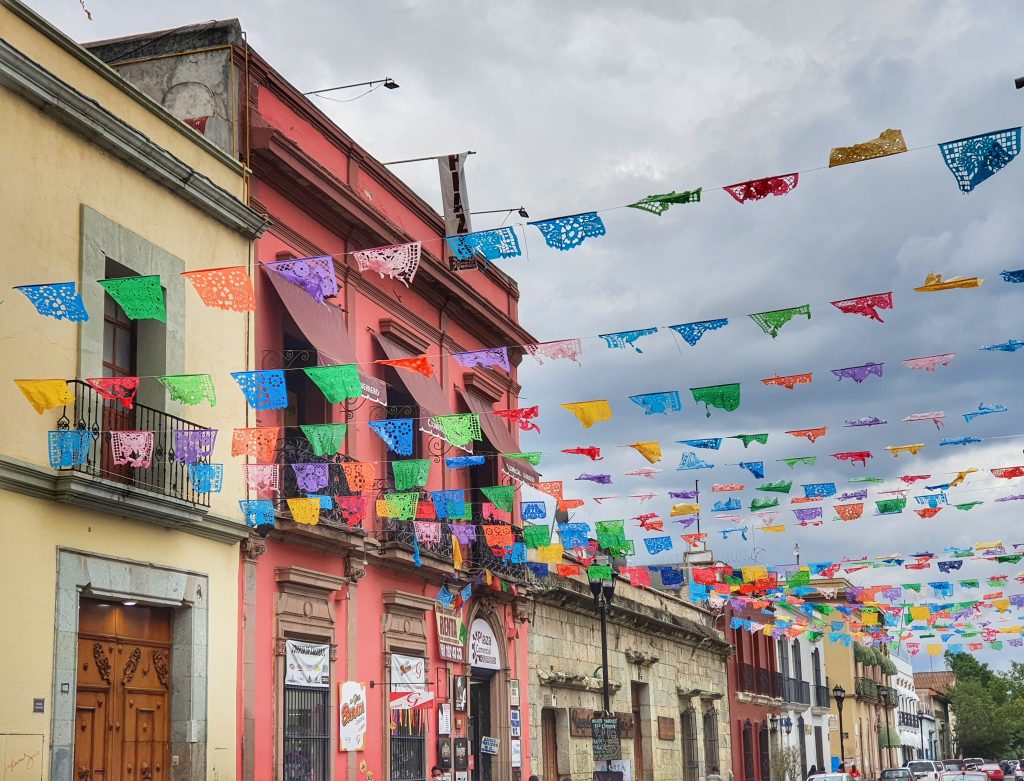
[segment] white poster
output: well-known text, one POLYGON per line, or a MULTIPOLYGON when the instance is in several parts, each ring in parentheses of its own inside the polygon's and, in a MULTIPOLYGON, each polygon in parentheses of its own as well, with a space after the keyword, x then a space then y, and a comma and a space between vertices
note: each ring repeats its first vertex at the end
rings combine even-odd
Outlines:
POLYGON ((286 640, 286 685, 291 685, 322 688, 329 686, 329 668, 330 646, 325 644, 310 644, 286 640))
POLYGON ((632 776, 631 761, 628 759, 620 759, 622 760, 599 761, 594 764, 596 769, 622 773, 623 781, 632 781, 632 776), (602 764, 604 767, 600 767, 602 764))
POLYGON ((364 743, 367 726, 366 703, 366 686, 356 681, 345 681, 340 685, 339 704, 340 721, 339 740, 339 750, 344 751, 360 751, 364 749, 364 743))
POLYGON ((520 768, 522 764, 521 741, 517 739, 510 740, 511 762, 511 766, 514 768, 520 768))
POLYGON ((470 664, 475 667, 494 670, 500 670, 498 643, 493 631, 487 621, 477 618, 472 623, 470 634, 470 664))
POLYGON ((451 734, 451 721, 452 715, 450 703, 442 703, 438 705, 438 735, 446 736, 451 734))
POLYGON ((455 781, 468 781, 469 777, 468 771, 455 771, 455 781))
POLYGON ((439 167, 441 189, 446 235, 451 236, 472 232, 464 171, 464 166, 467 154, 460 153, 437 158, 439 167))
POLYGON ((398 654, 391 654, 390 687, 390 708, 400 710, 419 709, 428 707, 434 696, 432 692, 428 691, 426 683, 426 659, 398 654))

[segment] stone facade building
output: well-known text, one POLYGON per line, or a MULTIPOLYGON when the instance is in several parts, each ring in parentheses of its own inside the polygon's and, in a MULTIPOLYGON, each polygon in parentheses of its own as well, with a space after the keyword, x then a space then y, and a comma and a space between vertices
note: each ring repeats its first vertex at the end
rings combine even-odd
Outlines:
MULTIPOLYGON (((631 780, 678 779, 697 781, 715 767, 727 778, 731 769, 726 663, 731 648, 715 628, 710 614, 669 594, 636 588, 618 580, 608 619, 608 660, 612 710, 619 718, 622 759, 608 769, 619 769, 631 780)), ((529 641, 530 765, 543 781, 592 779, 595 768, 590 718, 602 709, 601 631, 599 615, 586 580, 554 578, 537 583, 529 641)))

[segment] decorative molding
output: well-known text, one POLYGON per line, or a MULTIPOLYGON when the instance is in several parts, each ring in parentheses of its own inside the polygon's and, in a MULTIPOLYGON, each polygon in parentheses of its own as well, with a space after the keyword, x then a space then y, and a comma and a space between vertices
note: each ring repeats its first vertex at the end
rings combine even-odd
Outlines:
POLYGON ((313 636, 326 639, 330 645, 330 657, 332 661, 336 658, 335 629, 336 618, 331 594, 345 585, 345 578, 300 567, 290 566, 275 568, 275 576, 279 590, 275 597, 275 623, 276 655, 284 656, 286 639, 290 636, 313 636))
POLYGON ((110 662, 106 655, 100 642, 95 642, 93 646, 93 657, 96 663, 98 672, 103 681, 109 685, 111 683, 110 676, 110 662))
POLYGON ((495 403, 501 400, 505 393, 509 388, 510 383, 499 383, 492 373, 485 374, 478 370, 464 372, 462 382, 466 391, 474 394, 489 403, 495 403))
MULTIPOLYGON (((553 688, 571 689, 581 691, 601 691, 603 687, 603 679, 589 676, 585 674, 572 672, 560 672, 552 670, 550 671, 538 671, 538 680, 541 685, 553 688)), ((616 681, 609 680, 609 690, 617 692, 622 688, 622 684, 616 681)))
POLYGON ((424 353, 430 347, 430 342, 420 336, 401 322, 388 318, 379 320, 379 333, 398 343, 410 351, 415 355, 424 353))
POLYGON ((659 661, 660 657, 655 654, 642 651, 638 651, 633 649, 625 649, 624 654, 628 661, 640 667, 649 667, 659 661))
POLYGON ((161 685, 167 688, 169 679, 169 669, 167 659, 163 651, 159 650, 154 650, 152 655, 153 667, 159 681, 161 685))
POLYGON ((139 647, 135 647, 131 653, 128 660, 125 665, 122 681, 122 685, 126 685, 132 681, 140 663, 142 654, 139 647))
POLYGON ((78 472, 58 472, 0 454, 0 488, 42 499, 71 504, 115 516, 126 517, 229 544, 235 544, 249 535, 249 529, 243 522, 210 513, 206 508, 118 483, 88 476, 78 472))
MULTIPOLYGON (((0 85, 7 88, 83 137, 88 139, 228 227, 252 240, 265 230, 264 219, 231 194, 148 138, 142 133, 13 48, 7 41, 0 39, 0 85)), ((127 83, 120 79, 119 87, 127 92, 127 83)), ((179 122, 184 130, 188 127, 179 122)))
POLYGON ((265 540, 255 535, 251 535, 241 541, 241 550, 243 558, 247 561, 252 562, 256 562, 260 556, 266 553, 267 549, 267 545, 265 540))

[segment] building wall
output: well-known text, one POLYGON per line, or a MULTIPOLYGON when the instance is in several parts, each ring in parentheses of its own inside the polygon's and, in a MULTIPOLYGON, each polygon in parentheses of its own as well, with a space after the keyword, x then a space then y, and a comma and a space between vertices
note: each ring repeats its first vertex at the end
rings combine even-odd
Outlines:
POLYGON ((732 617, 757 620, 755 612, 727 610, 720 620, 726 639, 735 648, 727 663, 728 685, 730 700, 730 732, 732 772, 736 781, 769 781, 763 772, 760 754, 760 735, 772 715, 778 716, 782 700, 777 685, 777 643, 760 631, 752 632, 731 627, 732 617), (743 734, 749 721, 752 743, 752 767, 748 775, 744 762, 743 734))
POLYGON ((915 689, 912 666, 908 659, 892 654, 891 658, 896 665, 897 673, 892 679, 893 685, 897 691, 899 704, 894 716, 899 726, 898 730, 901 744, 900 756, 903 762, 923 757, 922 730, 918 713, 920 706, 920 700, 915 689))
MULTIPOLYGON (((92 305, 90 325, 42 318, 17 291, 6 296, 4 356, 9 378, 75 378, 96 347, 87 329, 104 318, 95 276, 85 276, 90 253, 143 247, 147 257, 118 258, 129 265, 158 262, 170 296, 168 305, 181 329, 166 336, 178 347, 183 372, 214 372, 221 397, 219 406, 188 409, 187 419, 225 432, 246 418, 245 406, 225 371, 245 365, 248 357, 244 315, 207 309, 183 283, 178 271, 249 263, 249 239, 245 225, 228 226, 226 214, 188 200, 198 191, 180 182, 177 194, 158 182, 160 160, 186 167, 236 213, 244 212, 242 169, 138 93, 18 2, 5 0, 0 6, 5 52, 23 73, 83 93, 102 120, 85 138, 76 128, 68 103, 53 102, 45 114, 11 87, 10 70, 0 75, 0 102, 5 118, 4 144, 0 148, 0 208, 14 218, 5 223, 10 260, 0 271, 0 286, 76 280, 92 305), (114 132, 136 135, 154 167, 128 165, 109 151, 114 132)), ((38 742, 34 761, 45 777, 69 778, 75 704, 77 589, 103 590, 126 599, 166 598, 196 618, 187 652, 195 703, 178 700, 171 724, 187 709, 191 723, 171 737, 178 763, 165 777, 182 778, 198 773, 222 779, 235 778, 238 541, 246 533, 234 499, 243 491, 239 471, 226 469, 224 493, 213 497, 209 511, 174 500, 144 496, 126 484, 53 473, 47 458, 47 431, 57 427, 60 408, 37 415, 11 381, 0 384, 0 401, 13 422, 0 432, 0 505, 12 521, 0 568, 0 584, 10 596, 0 614, 7 631, 0 643, 1 725, 6 755, 22 749, 14 734, 38 742), (32 709, 36 698, 43 701, 41 714, 32 709)), ((175 685, 187 685, 172 672, 175 685)))
MULTIPOLYGON (((668 595, 633 588, 619 582, 608 624, 609 679, 612 685, 611 712, 629 714, 633 709, 632 690, 636 687, 640 712, 639 739, 622 737, 622 759, 628 761, 634 781, 684 778, 681 720, 682 711, 691 706, 696 710, 698 777, 702 778, 714 764, 726 778, 732 769, 729 727, 732 705, 729 701, 725 660, 728 650, 717 631, 711 630, 708 615, 668 595), (718 757, 709 759, 705 750, 703 713, 712 707, 717 711, 718 757), (706 627, 706 635, 696 635, 682 628, 663 634, 654 616, 669 620, 678 616, 706 627), (641 747, 645 773, 641 776, 636 773, 637 745, 641 747)), ((600 622, 586 584, 568 581, 548 593, 538 593, 529 642, 530 665, 529 686, 531 737, 529 748, 532 771, 543 779, 567 777, 577 781, 591 778, 595 767, 589 735, 571 736, 570 721, 576 708, 589 712, 602 710, 600 622), (546 710, 553 711, 556 725, 557 776, 544 774, 545 738, 541 723, 546 710)))

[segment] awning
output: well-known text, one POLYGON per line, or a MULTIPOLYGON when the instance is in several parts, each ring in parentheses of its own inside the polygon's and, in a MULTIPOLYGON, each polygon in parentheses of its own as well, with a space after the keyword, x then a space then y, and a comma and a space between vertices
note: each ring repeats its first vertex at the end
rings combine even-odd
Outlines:
MULTIPOLYGON (((481 427, 493 447, 500 453, 513 453, 520 452, 520 447, 513 435, 505 425, 503 419, 493 414, 493 405, 490 403, 463 389, 457 389, 471 412, 480 414, 481 427)), ((521 473, 524 479, 529 482, 537 482, 541 475, 528 463, 515 459, 502 459, 507 462, 505 466, 514 468, 515 472, 521 473)))
POLYGON ((306 338, 317 351, 320 365, 352 364, 357 362, 355 350, 349 339, 343 313, 340 308, 330 304, 319 303, 300 287, 288 281, 272 271, 267 270, 266 276, 273 285, 286 309, 306 338))
MULTIPOLYGON (((403 383, 426 415, 443 415, 454 414, 446 394, 436 379, 409 371, 399 371, 398 373, 403 383)), ((389 360, 405 359, 415 355, 391 339, 384 335, 374 332, 374 336, 383 349, 389 360)))

